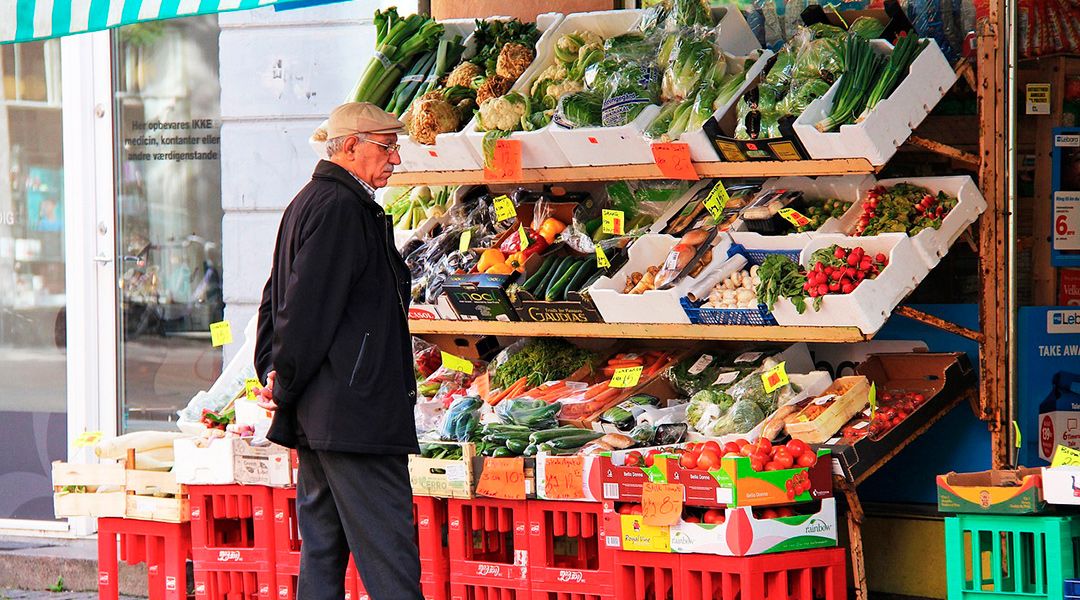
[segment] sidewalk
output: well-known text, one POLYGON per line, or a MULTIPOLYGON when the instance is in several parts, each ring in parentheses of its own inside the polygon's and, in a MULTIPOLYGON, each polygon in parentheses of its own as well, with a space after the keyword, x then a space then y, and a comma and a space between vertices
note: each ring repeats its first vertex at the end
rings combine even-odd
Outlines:
MULTIPOLYGON (((19 600, 30 598, 47 598, 57 600, 96 598, 97 582, 97 540, 92 538, 69 539, 15 537, 0 537, 0 599, 19 600), (57 585, 61 577, 64 591, 56 593, 45 591, 57 585), (42 590, 29 592, 19 590, 42 590)), ((121 564, 119 576, 120 593, 134 597, 147 596, 147 572, 144 564, 134 566, 121 564)))
MULTIPOLYGON (((7 589, 0 589, 0 600, 96 600, 98 596, 97 592, 65 592, 31 591, 7 589)), ((138 597, 124 596, 120 596, 121 600, 138 600, 138 597)))

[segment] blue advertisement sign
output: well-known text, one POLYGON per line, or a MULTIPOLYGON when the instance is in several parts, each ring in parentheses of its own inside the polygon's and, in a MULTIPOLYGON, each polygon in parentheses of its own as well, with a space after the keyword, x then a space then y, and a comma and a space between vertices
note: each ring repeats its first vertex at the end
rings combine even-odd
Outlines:
POLYGON ((1026 466, 1047 465, 1058 443, 1080 449, 1080 310, 1073 307, 1021 307, 1019 314, 1018 357, 1018 413, 1022 435, 1022 443, 1018 462, 1026 466))

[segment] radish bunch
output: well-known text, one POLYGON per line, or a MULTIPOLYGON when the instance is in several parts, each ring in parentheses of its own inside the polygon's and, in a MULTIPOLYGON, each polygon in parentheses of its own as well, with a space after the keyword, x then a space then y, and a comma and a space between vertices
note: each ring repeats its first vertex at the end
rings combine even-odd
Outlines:
POLYGON ((855 290, 862 281, 875 278, 888 264, 888 257, 880 253, 872 256, 861 247, 848 249, 835 245, 816 251, 812 257, 813 265, 807 274, 807 281, 803 287, 808 296, 817 299, 829 294, 848 294, 855 290))

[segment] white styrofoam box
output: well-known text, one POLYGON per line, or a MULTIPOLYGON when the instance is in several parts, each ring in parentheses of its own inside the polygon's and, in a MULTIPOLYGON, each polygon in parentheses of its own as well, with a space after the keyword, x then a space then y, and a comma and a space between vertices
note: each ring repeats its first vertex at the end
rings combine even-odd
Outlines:
MULTIPOLYGON (((716 162, 721 160, 712 142, 702 128, 691 131, 684 132, 677 141, 685 143, 689 145, 692 160, 696 162, 716 162)), ((746 92, 756 78, 763 72, 774 53, 769 50, 764 50, 759 57, 747 71, 743 83, 732 97, 714 111, 713 116, 718 119, 722 118, 731 108, 746 92)))
POLYGON ((221 128, 221 187, 222 207, 226 210, 283 210, 304 185, 310 181, 317 160, 308 153, 305 143, 319 120, 234 121, 224 122, 221 128))
POLYGON ((773 314, 780 326, 853 326, 868 334, 875 333, 891 315, 892 311, 917 285, 925 277, 929 270, 918 254, 910 239, 905 234, 897 233, 866 237, 850 237, 837 234, 817 236, 811 240, 801 254, 800 262, 805 268, 809 268, 813 251, 836 244, 845 248, 861 247, 870 255, 881 253, 888 257, 888 264, 874 280, 864 280, 851 294, 829 294, 824 297, 820 310, 814 311, 814 298, 807 298, 807 310, 800 316, 789 299, 781 298, 775 304, 773 314))
MULTIPOLYGON (((414 239, 426 239, 432 231, 440 224, 444 225, 450 222, 449 216, 445 214, 440 217, 428 217, 418 227, 408 230, 393 229, 396 249, 400 250, 410 241, 414 239)), ((458 202, 459 198, 463 197, 465 191, 468 186, 457 186, 444 208, 448 212, 452 206, 458 202)), ((381 188, 375 192, 376 203, 385 208, 386 204, 385 200, 388 188, 381 188)))
POLYGON ((729 231, 727 231, 734 243, 742 245, 746 250, 783 251, 800 251, 808 245, 812 239, 810 233, 804 233, 784 235, 763 235, 755 232, 745 231, 729 231))
POLYGON ((272 444, 265 446, 253 446, 243 438, 218 438, 210 440, 190 438, 181 438, 174 441, 174 453, 176 460, 173 470, 178 483, 189 485, 217 485, 240 483, 257 485, 286 486, 292 484, 292 470, 290 465, 288 449, 272 444))
POLYGON ((726 519, 724 523, 713 525, 680 521, 669 529, 671 550, 676 553, 709 554, 728 556, 748 556, 782 551, 786 552, 800 549, 835 546, 838 536, 836 498, 823 498, 819 510, 812 515, 789 518, 768 519, 755 517, 751 507, 725 508, 726 519), (737 547, 741 543, 747 547, 737 547))
POLYGON ((409 318, 413 320, 461 320, 459 316, 446 295, 438 295, 436 304, 412 303, 409 306, 409 318))
MULTIPOLYGON (((867 191, 877 185, 876 179, 871 175, 846 175, 814 178, 806 177, 782 177, 769 179, 762 186, 763 190, 785 189, 803 192, 809 199, 836 199, 853 203, 852 208, 840 218, 831 218, 825 221, 815 233, 841 233, 847 235, 853 234, 854 227, 847 227, 846 222, 850 213, 860 206, 867 191)), ((740 220, 734 228, 738 230, 744 227, 740 220)))
POLYGON ((1060 466, 1058 467, 1043 467, 1042 472, 1042 489, 1044 498, 1048 503, 1055 504, 1075 505, 1080 504, 1080 467, 1074 466, 1060 466))
POLYGON ((253 212, 226 212, 222 220, 222 235, 223 293, 225 302, 260 302, 263 288, 270 274, 277 231, 281 220, 281 213, 268 211, 253 212))
MULTIPOLYGON (((643 272, 650 266, 663 265, 670 250, 680 240, 672 236, 657 234, 646 234, 639 238, 629 247, 627 264, 611 277, 600 277, 590 288, 590 296, 606 323, 691 323, 679 301, 697 280, 685 276, 678 284, 667 290, 650 290, 640 294, 622 294, 627 276, 634 272, 643 272)), ((713 261, 722 261, 730 244, 728 238, 718 234, 713 241, 713 261)))
MULTIPOLYGON (((793 125, 794 131, 810 156, 817 159, 865 157, 874 165, 884 165, 929 113, 957 79, 957 74, 950 66, 934 39, 930 39, 928 44, 911 64, 908 74, 887 99, 881 100, 863 122, 843 125, 837 131, 822 133, 814 126, 827 116, 840 83, 838 79, 825 95, 809 104, 793 125)), ((872 40, 872 47, 877 54, 888 55, 892 50, 892 45, 883 40, 872 40)))

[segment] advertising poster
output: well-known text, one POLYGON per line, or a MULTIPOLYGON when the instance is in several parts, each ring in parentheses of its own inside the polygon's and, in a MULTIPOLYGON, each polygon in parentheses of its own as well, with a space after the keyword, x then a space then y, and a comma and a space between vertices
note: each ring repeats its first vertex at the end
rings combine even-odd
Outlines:
POLYGON ((1054 140, 1052 159, 1052 230, 1051 263, 1056 267, 1080 266, 1080 128, 1057 128, 1053 130, 1054 140))
POLYGON ((1020 452, 1020 463, 1026 466, 1038 466, 1047 464, 1058 443, 1080 449, 1080 308, 1066 306, 1054 307, 1024 307, 1020 308, 1018 351, 1019 380, 1018 385, 1019 413, 1021 417, 1022 445, 1020 452))

